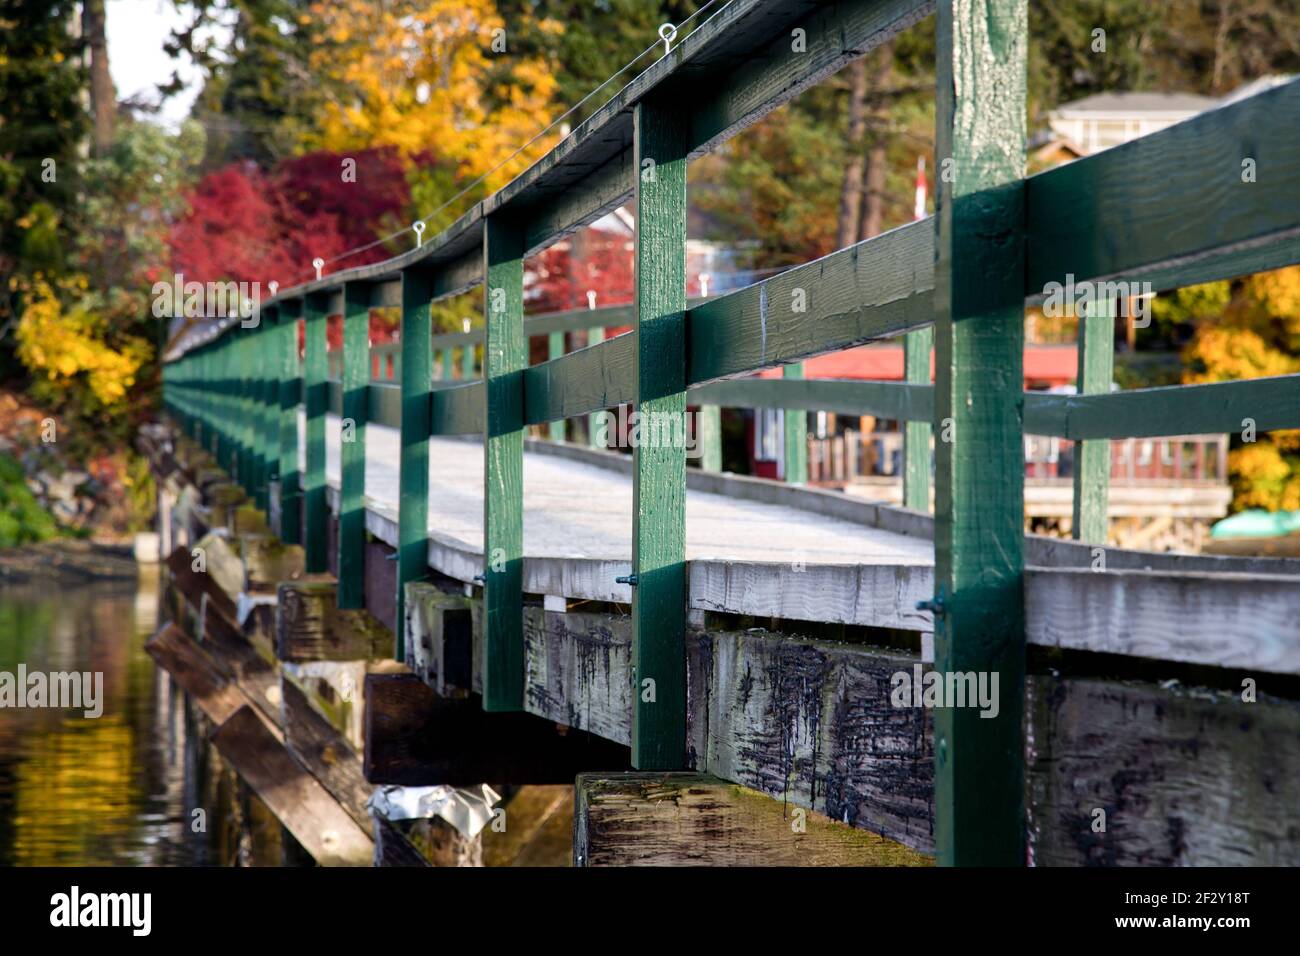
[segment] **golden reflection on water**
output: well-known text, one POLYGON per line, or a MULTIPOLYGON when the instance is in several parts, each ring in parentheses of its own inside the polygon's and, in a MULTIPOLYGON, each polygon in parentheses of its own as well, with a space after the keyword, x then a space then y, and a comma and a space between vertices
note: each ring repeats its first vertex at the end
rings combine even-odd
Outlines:
POLYGON ((158 569, 145 567, 138 581, 88 583, 47 579, 38 585, 0 586, 0 671, 15 673, 20 662, 30 671, 103 671, 103 716, 89 720, 78 710, 0 708, 0 865, 161 865, 195 863, 182 794, 184 785, 177 701, 142 646, 157 625, 158 569))

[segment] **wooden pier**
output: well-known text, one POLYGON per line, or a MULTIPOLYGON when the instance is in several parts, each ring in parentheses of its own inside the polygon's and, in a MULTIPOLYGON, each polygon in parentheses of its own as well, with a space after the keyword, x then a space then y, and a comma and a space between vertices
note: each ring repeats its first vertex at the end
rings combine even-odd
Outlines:
POLYGON ((572 785, 574 864, 1297 864, 1300 855, 1300 559, 1155 554, 1105 547, 1111 440, 1300 427, 1300 376, 1109 393, 1111 302, 1094 303, 1083 320, 1079 396, 1022 393, 1023 307, 1062 279, 1145 282, 1157 291, 1279 267, 1300 260, 1300 82, 1292 82, 1103 153, 1024 179, 1025 0, 856 0, 838 3, 734 0, 518 178, 413 252, 280 291, 247 326, 230 319, 195 333, 171 352, 164 376, 169 423, 141 434, 165 490, 164 534, 186 618, 150 646, 212 722, 214 743, 317 862, 475 862, 488 855, 491 828, 469 838, 435 820, 397 826, 357 805, 372 786, 483 785, 507 792, 505 833, 542 832, 559 805, 528 789, 572 785), (953 171, 940 179, 937 215, 728 294, 690 303, 685 296, 686 163, 931 12, 938 16, 938 151, 953 171), (802 486, 804 437, 792 428, 785 484, 720 473, 712 428, 718 406, 826 410, 906 421, 904 509, 802 486), (631 198, 636 203, 637 302, 629 309, 524 317, 524 258, 631 198), (1024 534, 1024 434, 1079 442, 1071 542, 1024 534), (677 441, 640 441, 631 456, 527 435, 528 428, 601 414, 624 404, 646 421, 677 423, 699 406, 707 446, 698 469, 677 441), (801 359, 897 335, 936 363, 908 362, 909 382, 821 382, 800 377, 801 359), (986 706, 919 706, 898 698, 899 674, 995 680, 986 706), (433 336, 430 303, 482 284, 484 330, 433 336), (379 376, 367 335, 370 308, 388 305, 403 315, 396 377, 379 376), (591 345, 528 366, 528 336, 592 330, 591 345), (344 336, 332 379, 325 332, 328 315, 342 315, 344 336), (760 381, 741 377, 784 365, 790 376, 760 381), (1243 157, 1267 172, 1243 183, 1243 157))

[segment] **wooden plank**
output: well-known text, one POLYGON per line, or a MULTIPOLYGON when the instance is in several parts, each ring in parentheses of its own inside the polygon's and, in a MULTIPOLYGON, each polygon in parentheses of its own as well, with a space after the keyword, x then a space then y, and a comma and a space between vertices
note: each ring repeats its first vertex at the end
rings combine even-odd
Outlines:
POLYGON ((1038 865, 1181 866, 1297 866, 1300 859, 1300 707, 1293 701, 1242 702, 1240 695, 1093 680, 1034 677, 1029 680, 1029 861, 1038 865), (1093 829, 1101 820, 1096 811, 1104 811, 1104 832, 1093 829))
POLYGON ((327 507, 325 473, 326 462, 325 439, 325 417, 328 406, 326 335, 328 297, 323 292, 307 295, 305 305, 304 392, 306 427, 305 470, 303 480, 303 500, 304 544, 307 572, 312 573, 326 572, 328 568, 326 536, 327 507))
POLYGON ((216 724, 222 723, 248 702, 247 698, 205 651, 175 624, 167 624, 145 643, 145 649, 158 665, 168 672, 199 707, 208 718, 216 724))
POLYGON ((525 709, 529 712, 624 745, 630 745, 633 688, 631 656, 631 619, 626 616, 577 612, 560 613, 532 607, 525 610, 524 623, 526 672, 525 685, 525 709))
POLYGON ((895 229, 732 293, 713 298, 689 311, 688 383, 696 385, 866 343, 929 325, 934 321, 934 223, 927 219, 895 229))
POLYGON ((1300 584, 1294 576, 1223 574, 1049 568, 1027 570, 1025 584, 1027 633, 1036 645, 1273 673, 1300 674, 1300 637, 1294 623, 1300 619, 1300 584))
MULTIPOLYGON (((930 508, 930 476, 932 456, 931 445, 932 438, 933 398, 931 393, 930 414, 919 420, 907 419, 904 428, 903 471, 903 507, 927 513, 930 508)), ((908 384, 929 387, 931 383, 931 357, 933 345, 933 328, 925 328, 906 333, 904 341, 905 378, 908 384)))
POLYGON ((1026 395, 1026 430, 1034 434, 1056 435, 1074 440, 1105 439, 1242 432, 1246 418, 1252 421, 1257 432, 1300 427, 1300 374, 1254 379, 1130 390, 1092 395, 1026 395))
POLYGON ((410 268, 402 271, 401 405, 396 602, 397 629, 395 660, 406 660, 406 645, 404 629, 404 584, 427 576, 428 503, 430 412, 430 382, 432 378, 432 355, 430 346, 432 281, 427 271, 410 268))
POLYGON ((1026 183, 1028 244, 1026 290, 1045 295, 1047 284, 1072 274, 1078 282, 1127 275, 1151 281, 1155 291, 1226 277, 1214 261, 1225 254, 1235 254, 1231 276, 1287 265, 1273 257, 1280 240, 1290 239, 1288 262, 1296 261, 1295 235, 1300 223, 1293 197, 1300 192, 1300 100, 1300 82, 1293 81, 1241 101, 1204 112, 1187 121, 1030 178, 1026 183), (1255 177, 1243 175, 1244 161, 1254 160, 1255 177))
POLYGON ((675 102, 638 103, 634 117, 636 167, 641 170, 636 187, 636 409, 642 438, 633 451, 633 675, 632 758, 634 767, 645 770, 681 769, 684 759, 685 696, 684 649, 686 601, 685 534, 686 448, 654 437, 657 422, 676 423, 685 435, 686 389, 685 321, 688 120, 675 102))
POLYGON ((935 846, 943 865, 1024 865, 1022 708, 1024 683, 1022 367, 1023 359, 1025 77, 1027 49, 1027 0, 956 0, 938 7, 936 32, 937 94, 936 155, 952 175, 939 175, 935 281, 935 426, 940 429, 936 454, 935 573, 937 612, 934 648, 936 671, 999 673, 1001 702, 998 719, 984 719, 977 708, 944 707, 935 711, 935 846))
POLYGON ((281 679, 282 705, 281 711, 285 746, 298 761, 308 768, 351 818, 364 830, 371 826, 371 815, 366 805, 373 790, 363 776, 360 760, 341 734, 312 707, 308 698, 294 680, 286 676, 281 679))
MULTIPOLYGON (((1108 500, 1111 463, 1109 439, 1076 442, 1074 457, 1074 482, 1072 536, 1076 540, 1097 544, 1106 544, 1109 536, 1108 500)), ((1116 304, 1114 300, 1093 300, 1079 318, 1077 394, 1109 394, 1114 375, 1114 343, 1116 304)))
POLYGON ((433 389, 431 395, 430 432, 436 435, 455 435, 482 434, 484 430, 484 384, 480 380, 454 384, 450 387, 433 389))
POLYGON ((300 300, 287 300, 277 308, 277 340, 275 348, 280 362, 279 406, 279 465, 278 469, 280 526, 276 531, 285 544, 301 544, 301 480, 299 469, 298 407, 302 397, 302 381, 298 358, 298 344, 297 327, 301 311, 300 300))
POLYGON ((527 368, 524 373, 525 407, 525 424, 541 424, 558 419, 588 414, 634 401, 637 334, 630 332, 588 346, 542 364, 527 368))
POLYGON ((390 428, 400 429, 401 413, 401 390, 399 384, 371 382, 367 390, 367 415, 370 422, 390 428))
POLYGON ((789 807, 762 794, 700 773, 635 773, 607 776, 585 773, 577 777, 574 823, 574 866, 924 866, 933 862, 928 856, 815 813, 789 807))
POLYGON ((412 671, 441 696, 454 696, 458 690, 467 692, 473 686, 473 600, 463 595, 449 594, 426 582, 414 582, 407 585, 406 611, 410 653, 408 662, 412 671))
POLYGON ((364 772, 371 784, 475 786, 485 781, 502 784, 567 783, 583 768, 627 769, 628 749, 583 732, 559 727, 555 724, 520 712, 488 712, 472 697, 451 699, 440 697, 414 674, 370 674, 366 675, 364 772))
POLYGON ((523 234, 517 222, 493 219, 484 226, 484 254, 486 343, 484 365, 485 406, 484 477, 484 600, 483 707, 492 712, 520 710, 522 706, 523 662, 522 614, 523 504, 523 370, 528 362, 523 326, 523 234))
MULTIPOLYGON (((788 483, 797 485, 806 483, 808 478, 807 455, 807 415, 803 409, 785 408, 783 416, 784 459, 784 480, 788 483)), ((794 363, 783 367, 782 372, 783 378, 789 380, 798 380, 804 377, 803 363, 794 363)))
POLYGON ((395 635, 397 631, 397 565, 395 549, 382 541, 368 539, 365 550, 365 609, 395 635))
POLYGON ((340 806, 322 785, 297 763, 251 708, 246 706, 239 709, 211 735, 212 742, 271 811, 321 866, 369 866, 373 861, 374 846, 370 837, 340 806))
POLYGON ((393 649, 393 635, 365 609, 343 609, 338 606, 336 582, 330 581, 282 582, 277 590, 278 606, 276 620, 276 652, 279 660, 292 662, 373 660, 388 658, 393 649))
POLYGON ((933 414, 933 390, 931 386, 903 382, 800 379, 743 378, 712 383, 690 390, 690 399, 727 407, 748 408, 780 407, 833 412, 846 415, 873 415, 905 421, 929 422, 933 414))
POLYGON ((343 335, 343 434, 340 441, 341 471, 339 517, 338 601, 341 608, 364 608, 365 491, 366 431, 369 409, 369 343, 370 289, 363 284, 347 283, 344 290, 343 335), (349 420, 352 428, 352 441, 344 440, 349 420))
MULTIPOLYGON (((235 601, 207 569, 205 556, 205 571, 194 571, 196 560, 190 548, 178 547, 165 560, 174 584, 193 606, 197 607, 205 596, 210 609, 234 627, 237 617, 235 601)), ((205 546, 200 542, 196 547, 205 546)), ((214 554, 214 561, 219 556, 214 554)))
POLYGON ((889 694, 895 673, 910 672, 919 659, 911 654, 803 639, 777 632, 692 632, 689 677, 691 689, 688 736, 693 768, 761 791, 927 852, 933 852, 933 754, 931 713, 922 708, 892 706, 889 694))

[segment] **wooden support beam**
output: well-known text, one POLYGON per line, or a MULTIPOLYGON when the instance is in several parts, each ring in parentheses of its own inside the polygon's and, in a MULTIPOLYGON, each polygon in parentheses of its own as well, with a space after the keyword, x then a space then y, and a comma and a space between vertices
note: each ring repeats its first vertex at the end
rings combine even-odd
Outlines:
POLYGON ((338 600, 340 609, 364 608, 366 428, 368 419, 370 368, 369 324, 370 308, 370 289, 365 283, 345 283, 344 292, 342 378, 343 401, 340 448, 340 490, 338 544, 338 600))
POLYGON ((175 586, 196 609, 205 596, 210 611, 218 615, 234 628, 237 617, 235 601, 225 587, 230 587, 230 582, 224 587, 210 571, 216 569, 225 553, 235 558, 226 543, 217 538, 208 538, 196 543, 193 549, 179 546, 165 560, 175 586), (205 549, 201 565, 197 556, 192 552, 196 549, 205 549), (211 544, 211 555, 206 552, 211 544), (200 566, 204 567, 202 571, 194 569, 200 566), (214 563, 209 566, 209 559, 214 563))
POLYGON ((484 225, 484 255, 486 339, 484 365, 486 417, 484 482, 484 600, 483 707, 490 712, 514 711, 522 708, 523 666, 522 614, 523 516, 523 370, 527 365, 527 344, 523 329, 523 232, 518 223, 490 218, 484 225))
POLYGON ((302 380, 298 354, 298 324, 301 312, 301 300, 287 300, 276 308, 276 341, 275 352, 280 362, 279 396, 279 496, 280 525, 276 532, 285 544, 301 544, 302 488, 299 459, 298 410, 302 397, 302 380))
POLYGON ((642 439, 634 450, 633 561, 633 647, 634 703, 632 723, 632 758, 635 768, 649 770, 681 769, 685 763, 685 685, 684 646, 686 603, 685 524, 686 450, 662 438, 677 425, 685 432, 686 392, 686 177, 689 146, 689 116, 676 100, 666 99, 637 103, 634 114, 634 167, 639 171, 636 188, 636 403, 642 439))
POLYGON ((441 696, 453 696, 457 691, 466 692, 473 686, 473 600, 462 595, 449 594, 428 583, 415 582, 408 585, 406 609, 409 656, 408 663, 412 670, 441 696))
POLYGON ((293 759, 285 747, 250 707, 244 706, 230 717, 211 735, 212 742, 238 773, 320 866, 369 866, 373 863, 374 845, 370 835, 350 817, 319 781, 293 759))
POLYGON ((628 769, 628 749, 588 734, 567 728, 523 713, 496 713, 485 711, 474 697, 450 699, 440 697, 415 674, 370 674, 365 677, 365 776, 373 784, 470 786, 486 782, 508 784, 569 782, 583 768, 602 767, 628 769))
MULTIPOLYGON (((903 507, 928 513, 930 509, 930 486, 932 426, 929 420, 908 420, 904 427, 903 507)), ((934 335, 933 328, 924 328, 907 333, 904 338, 905 378, 908 383, 929 388, 931 384, 931 357, 934 335)))
POLYGON ((328 512, 325 475, 326 457, 325 419, 328 401, 327 368, 327 318, 328 296, 322 292, 306 296, 305 320, 304 400, 306 409, 306 465, 303 483, 304 546, 306 555, 306 568, 309 573, 322 573, 328 570, 326 527, 328 512))
POLYGON ((1300 706, 1292 701, 1243 702, 1240 695, 1127 682, 1031 677, 1028 686, 1028 796, 1033 812, 1028 824, 1029 862, 1045 866, 1298 866, 1300 855, 1300 706))
POLYGON ((633 773, 610 776, 582 773, 575 783, 574 866, 924 866, 933 863, 929 857, 887 839, 832 820, 816 812, 794 808, 758 792, 699 773, 633 773))
POLYGON ((281 583, 278 589, 277 632, 276 650, 279 660, 292 662, 373 660, 388 658, 393 650, 393 635, 365 609, 343 609, 337 606, 337 584, 331 580, 281 583))
POLYGON ((373 790, 364 778, 360 760, 340 732, 312 707, 308 697, 294 681, 286 676, 279 681, 282 697, 281 714, 285 746, 296 759, 309 769, 361 828, 369 829, 372 817, 366 805, 373 790))
MULTIPOLYGON (((1110 439, 1077 441, 1075 445, 1072 537, 1077 541, 1106 545, 1109 535, 1108 505, 1110 470, 1110 439)), ((1085 313, 1078 317, 1078 369, 1076 388, 1078 394, 1109 394, 1114 374, 1114 323, 1117 303, 1112 299, 1094 300, 1089 303, 1085 313)))
MULTIPOLYGON (((790 484, 806 484, 808 477, 807 444, 807 414, 804 410, 786 408, 783 413, 784 451, 784 480, 790 484)), ((802 361, 782 367, 782 375, 784 379, 796 380, 804 378, 804 369, 802 361)))
POLYGON ((429 446, 430 424, 430 383, 432 378, 431 325, 432 277, 427 271, 411 268, 402 271, 401 408, 399 482, 396 605, 397 634, 395 660, 406 660, 406 645, 404 629, 404 586, 406 582, 421 579, 427 575, 429 446))
POLYGON ((231 682, 230 678, 194 640, 175 624, 167 624, 145 643, 145 650, 158 665, 168 672, 214 724, 221 724, 248 702, 247 697, 231 682))
POLYGON ((984 719, 975 707, 946 707, 935 710, 935 840, 939 862, 948 865, 1021 865, 1025 864, 1022 724, 1024 679, 1022 370, 1023 358, 1025 81, 1027 48, 1027 0, 952 0, 937 7, 937 156, 939 160, 935 286, 936 426, 940 431, 936 454, 935 567, 935 670, 942 672, 998 673, 1001 702, 998 718, 984 719), (981 108, 983 102, 1000 104, 998 109, 981 108))

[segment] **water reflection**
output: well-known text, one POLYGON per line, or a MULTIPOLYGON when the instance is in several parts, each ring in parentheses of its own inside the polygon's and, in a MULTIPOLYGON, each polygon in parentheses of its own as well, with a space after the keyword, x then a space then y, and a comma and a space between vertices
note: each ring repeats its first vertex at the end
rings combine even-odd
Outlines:
POLYGON ((193 865, 208 862, 205 837, 191 826, 202 767, 185 740, 193 732, 179 693, 142 648, 159 623, 159 580, 157 569, 144 567, 138 580, 94 583, 49 576, 39 584, 0 585, 0 671, 15 673, 20 662, 30 671, 102 671, 104 676, 104 716, 86 720, 78 710, 0 708, 0 865, 193 865))

